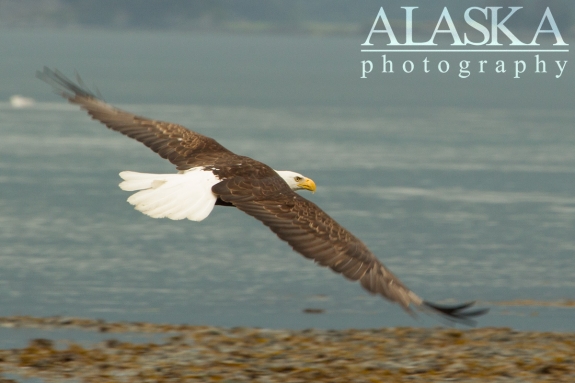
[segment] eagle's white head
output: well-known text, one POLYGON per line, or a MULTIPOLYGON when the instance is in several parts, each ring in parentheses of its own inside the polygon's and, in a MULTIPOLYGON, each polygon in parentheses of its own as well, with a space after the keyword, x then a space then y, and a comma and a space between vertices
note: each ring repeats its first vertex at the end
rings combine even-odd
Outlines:
POLYGON ((298 173, 290 171, 279 171, 275 170, 285 181, 290 187, 293 191, 300 190, 307 190, 312 191, 312 193, 316 191, 316 185, 314 181, 298 173))

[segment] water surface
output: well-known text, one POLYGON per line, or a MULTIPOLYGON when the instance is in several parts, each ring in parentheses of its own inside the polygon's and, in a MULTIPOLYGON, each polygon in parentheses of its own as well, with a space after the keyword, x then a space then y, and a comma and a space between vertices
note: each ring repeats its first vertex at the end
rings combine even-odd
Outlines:
MULTIPOLYGON (((212 137, 235 152, 256 158, 276 168, 298 171, 317 181, 317 194, 303 193, 364 241, 409 286, 427 299, 445 302, 477 300, 482 304, 519 299, 550 301, 575 298, 575 150, 574 111, 562 107, 518 108, 516 100, 495 108, 482 92, 476 107, 470 107, 472 97, 459 85, 441 101, 415 101, 402 106, 381 102, 394 97, 381 87, 382 100, 376 102, 373 91, 351 103, 359 77, 344 55, 349 39, 244 38, 222 36, 189 38, 196 60, 187 67, 160 58, 167 42, 184 47, 184 37, 109 34, 79 35, 46 34, 40 37, 29 32, 2 41, 16 42, 0 73, 4 94, 24 93, 42 101, 28 109, 14 109, 0 102, 0 291, 0 315, 65 315, 120 320, 239 326, 344 328, 439 324, 435 318, 411 319, 398 307, 366 294, 361 288, 297 255, 256 220, 231 208, 217 208, 204 222, 154 220, 136 211, 125 201, 129 195, 118 188, 120 170, 173 173, 173 167, 143 146, 105 128, 51 94, 48 87, 31 76, 44 64, 87 67, 107 99, 135 113, 179 123, 212 137), (236 52, 242 64, 253 47, 262 46, 261 60, 252 59, 249 69, 233 61, 236 52), (14 68, 15 57, 28 57, 26 68, 14 68), (303 314, 305 308, 322 308, 325 315, 303 314), (204 69, 208 76, 195 88, 193 83, 204 69), (69 41, 68 49, 54 43, 63 39, 69 41), (103 41, 113 41, 106 55, 103 41), (147 47, 152 58, 143 59, 147 47)), ((543 330, 575 331, 572 308, 496 307, 479 324, 543 330)), ((409 80, 397 94, 404 100, 417 89, 409 80)), ((433 92, 433 81, 422 92, 433 92)), ((522 93, 518 88, 501 91, 522 93)))

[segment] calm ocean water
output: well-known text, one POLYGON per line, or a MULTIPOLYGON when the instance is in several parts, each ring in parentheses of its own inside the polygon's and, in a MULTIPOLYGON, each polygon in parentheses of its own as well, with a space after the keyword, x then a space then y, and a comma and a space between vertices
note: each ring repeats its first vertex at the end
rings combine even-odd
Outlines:
MULTIPOLYGON (((347 39, 302 39, 269 37, 258 40, 270 52, 295 58, 288 64, 280 59, 273 69, 280 79, 269 75, 269 61, 253 59, 249 71, 237 69, 246 76, 234 79, 231 49, 253 48, 253 38, 206 36, 188 40, 198 71, 212 63, 217 66, 197 88, 183 76, 185 70, 169 63, 162 69, 166 41, 183 45, 184 38, 102 34, 48 34, 20 33, 2 40, 14 55, 4 59, 0 77, 4 94, 22 93, 40 100, 32 108, 14 109, 6 102, 0 102, 0 315, 66 315, 122 320, 239 326, 347 328, 439 324, 434 318, 411 319, 398 307, 364 293, 360 287, 300 257, 255 220, 231 208, 218 208, 204 222, 154 220, 134 210, 126 201, 129 195, 118 188, 120 170, 173 173, 172 166, 138 143, 108 130, 51 94, 48 86, 32 77, 43 64, 88 71, 108 100, 136 113, 181 124, 212 137, 235 152, 256 158, 276 168, 298 171, 316 180, 318 193, 303 193, 363 240, 413 290, 428 299, 443 302, 477 300, 483 306, 493 306, 490 314, 480 320, 480 326, 506 326, 522 329, 575 331, 574 309, 494 306, 498 302, 522 299, 553 301, 575 298, 575 112, 566 108, 494 108, 487 104, 473 109, 447 100, 441 105, 376 106, 337 98, 328 86, 347 68, 345 63, 332 61, 341 47, 351 44, 347 39), (299 58, 298 51, 317 52, 312 71, 318 82, 311 92, 301 92, 304 86, 291 80, 298 73, 305 74, 310 62, 299 58), (267 83, 239 90, 248 80, 274 78, 278 95, 272 94, 267 83), (87 46, 96 41, 95 52, 113 52, 94 59, 87 46), (301 313, 305 308, 326 309, 322 316, 301 313), (142 64, 145 44, 151 44, 152 57, 142 64), (220 46, 228 48, 228 63, 220 63, 220 46), (24 68, 15 68, 16 57, 29 59, 24 68), (55 44, 68 38, 67 48, 55 44), (134 49, 118 55, 124 45, 134 49), (328 103, 317 101, 329 92, 328 103), (23 90, 14 91, 19 80, 23 90)), ((202 76, 189 68, 195 81, 202 76)), ((354 79, 341 76, 343 83, 354 79)))

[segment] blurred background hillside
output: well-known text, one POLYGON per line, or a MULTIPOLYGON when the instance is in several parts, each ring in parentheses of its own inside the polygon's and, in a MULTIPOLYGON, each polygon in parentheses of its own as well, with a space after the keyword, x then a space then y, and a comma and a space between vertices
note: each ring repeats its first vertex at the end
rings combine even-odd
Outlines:
MULTIPOLYGON (((27 28, 50 27, 65 28, 78 27, 116 29, 187 30, 243 32, 326 34, 363 34, 371 25, 379 7, 390 5, 387 1, 365 0, 360 3, 350 0, 192 0, 0 0, 0 28, 22 27, 27 28)), ((526 27, 533 29, 541 19, 545 7, 551 7, 562 33, 572 33, 575 16, 575 2, 568 0, 488 0, 468 1, 446 0, 425 3, 426 14, 416 14, 417 18, 430 20, 430 28, 434 27, 442 8, 446 5, 453 15, 462 13, 470 6, 525 6, 522 16, 511 19, 507 25, 517 28, 526 27)), ((386 9, 388 17, 403 26, 404 13, 398 5, 386 9)), ((414 1, 401 6, 424 6, 414 1)))

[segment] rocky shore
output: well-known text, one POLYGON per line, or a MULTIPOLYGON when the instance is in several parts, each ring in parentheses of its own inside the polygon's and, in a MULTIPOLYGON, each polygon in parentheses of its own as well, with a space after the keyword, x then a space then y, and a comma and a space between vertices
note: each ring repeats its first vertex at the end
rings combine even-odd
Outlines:
POLYGON ((11 328, 67 328, 106 333, 107 339, 89 346, 46 339, 33 339, 24 349, 0 349, 0 383, 15 382, 16 377, 35 377, 47 382, 243 382, 421 382, 447 381, 482 382, 575 382, 575 333, 520 332, 505 328, 484 328, 463 330, 440 328, 389 328, 366 330, 275 330, 251 328, 229 328, 141 323, 116 323, 85 319, 56 317, 50 318, 0 317, 0 327, 11 328), (130 343, 114 339, 123 332, 156 333, 165 335, 164 341, 153 343, 130 343))

